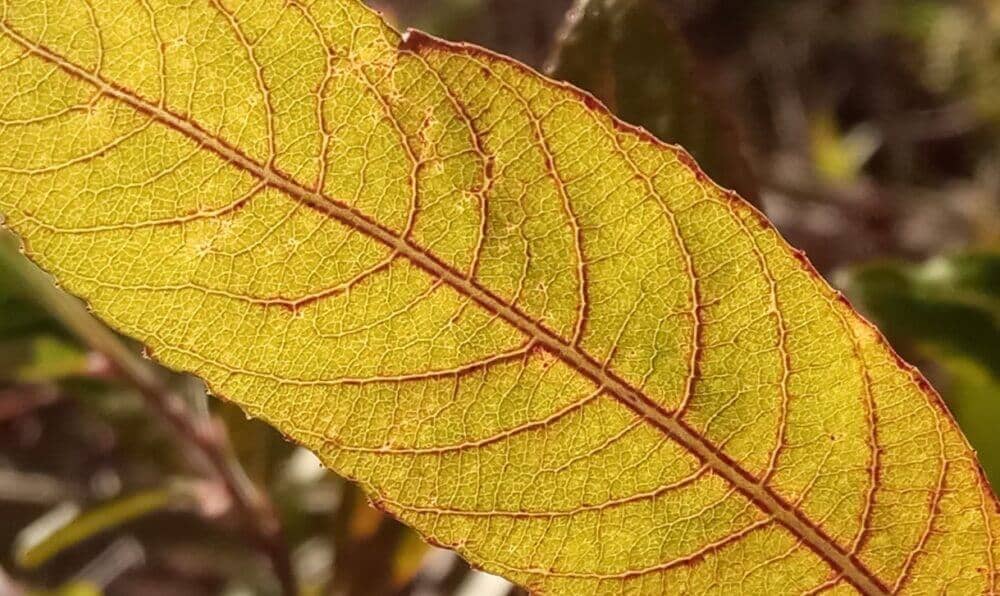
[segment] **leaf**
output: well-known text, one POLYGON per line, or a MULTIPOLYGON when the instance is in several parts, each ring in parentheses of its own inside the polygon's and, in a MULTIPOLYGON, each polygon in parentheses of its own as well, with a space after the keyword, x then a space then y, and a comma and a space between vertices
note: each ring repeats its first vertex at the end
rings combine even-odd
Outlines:
POLYGON ((982 593, 997 589, 1000 513, 975 457, 937 395, 753 208, 711 183, 684 152, 614 119, 592 98, 488 51, 411 32, 401 37, 357 2, 142 2, 5 0, 0 21, 0 207, 31 257, 118 329, 139 339, 166 365, 203 376, 212 388, 316 452, 326 465, 359 482, 377 505, 488 570, 546 593, 795 592, 818 590, 982 593))
POLYGON ((36 591, 29 592, 29 596, 101 596, 102 594, 100 587, 88 581, 82 580, 73 580, 65 584, 54 590, 36 591))

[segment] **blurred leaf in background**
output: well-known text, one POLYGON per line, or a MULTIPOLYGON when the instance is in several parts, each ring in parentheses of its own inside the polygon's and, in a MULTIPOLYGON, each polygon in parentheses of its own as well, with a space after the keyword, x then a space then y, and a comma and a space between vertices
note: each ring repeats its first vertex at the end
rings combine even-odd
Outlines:
POLYGON ((170 506, 181 494, 180 489, 160 488, 145 491, 119 498, 108 500, 88 511, 81 511, 75 507, 65 508, 65 515, 50 516, 49 520, 54 523, 41 524, 37 522, 26 528, 20 533, 15 555, 18 567, 27 570, 36 569, 66 549, 103 532, 117 528, 133 520, 170 506))
POLYGON ((721 100, 713 94, 709 75, 695 64, 685 41, 667 17, 668 13, 655 0, 577 0, 568 13, 557 39, 557 45, 545 68, 549 74, 591 92, 623 120, 643 127, 664 141, 683 146, 717 182, 736 191, 749 200, 755 200, 758 192, 736 135, 735 125, 721 100))
MULTIPOLYGON (((49 316, 17 282, 17 277, 0 261, 0 313, 4 313, 0 320, 0 383, 40 383, 88 373, 86 353, 70 339, 58 323, 49 316)), ((0 237, 0 250, 11 255, 15 249, 11 238, 5 234, 0 237)))
POLYGON ((856 267, 848 273, 845 286, 862 307, 880 320, 884 332, 891 337, 944 356, 969 358, 992 375, 1000 378, 1000 252, 980 252, 937 257, 919 265, 896 262, 876 262, 856 267))
MULTIPOLYGON (((927 86, 936 91, 952 95, 965 104, 959 108, 978 112, 983 118, 1000 124, 1000 77, 997 69, 1000 58, 1000 4, 988 0, 953 2, 937 0, 917 0, 908 2, 895 2, 891 4, 888 22, 899 35, 916 43, 920 50, 913 55, 913 66, 927 86)), ((951 114, 953 125, 967 124, 969 120, 956 111, 951 114)))

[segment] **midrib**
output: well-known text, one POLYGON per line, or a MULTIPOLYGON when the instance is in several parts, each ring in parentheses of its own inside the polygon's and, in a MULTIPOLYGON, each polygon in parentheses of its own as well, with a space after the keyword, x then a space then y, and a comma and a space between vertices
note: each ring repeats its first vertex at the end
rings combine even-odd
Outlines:
POLYGON ((757 482, 753 477, 682 421, 673 417, 655 402, 607 370, 593 358, 426 251, 341 202, 309 189, 277 169, 261 164, 219 138, 215 137, 193 122, 106 80, 43 46, 27 39, 4 22, 0 22, 0 28, 26 50, 55 65, 72 76, 93 84, 103 95, 119 100, 160 123, 180 132, 232 164, 254 175, 270 186, 386 245, 414 264, 500 317, 597 384, 639 415, 690 451, 762 509, 807 544, 849 582, 865 594, 889 594, 882 582, 856 558, 837 544, 798 510, 782 499, 770 488, 757 482))

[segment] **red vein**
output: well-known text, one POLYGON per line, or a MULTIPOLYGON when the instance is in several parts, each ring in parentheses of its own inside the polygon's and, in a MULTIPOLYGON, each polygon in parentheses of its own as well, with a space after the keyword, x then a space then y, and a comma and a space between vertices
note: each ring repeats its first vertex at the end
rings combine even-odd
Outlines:
POLYGON ((36 175, 56 172, 74 166, 92 161, 108 153, 146 130, 155 121, 151 120, 132 130, 131 130, 84 154, 76 156, 59 163, 45 166, 22 168, 0 165, 0 173, 9 173, 17 175, 36 175))
POLYGON ((854 556, 849 554, 820 528, 769 488, 761 485, 744 469, 682 421, 674 418, 654 401, 610 372, 576 345, 567 341, 410 241, 347 205, 308 188, 274 167, 261 164, 186 118, 149 102, 130 91, 110 83, 41 45, 27 39, 1 20, 0 27, 15 41, 41 58, 57 65, 68 74, 96 86, 103 93, 128 105, 156 121, 190 138, 236 167, 253 174, 269 185, 284 192, 303 203, 397 251, 417 267, 436 277, 504 320, 616 397, 622 403, 678 442, 770 515, 795 534, 861 591, 870 594, 888 594, 884 584, 854 556))
POLYGON ((828 580, 821 584, 802 593, 802 596, 814 596, 831 589, 843 581, 842 574, 838 573, 828 580))
POLYGON ((403 305, 381 317, 361 324, 334 332, 324 331, 317 323, 315 319, 310 320, 314 331, 318 337, 325 339, 339 339, 368 331, 392 321, 403 314, 408 313, 430 297, 443 283, 439 280, 435 280, 426 289, 403 305))
POLYGON ((547 427, 572 413, 580 410, 597 399, 601 392, 599 390, 569 404, 544 418, 527 422, 483 438, 445 445, 422 447, 397 447, 390 445, 385 445, 374 447, 353 446, 342 444, 325 436, 319 437, 337 449, 350 452, 367 453, 382 455, 419 455, 440 454, 484 447, 524 433, 534 429, 547 427))
POLYGON ((494 354, 445 369, 436 369, 427 371, 394 375, 380 375, 365 377, 343 377, 311 379, 286 377, 272 373, 235 367, 189 350, 173 347, 172 350, 224 370, 231 374, 266 379, 280 385, 299 386, 332 386, 351 385, 358 386, 374 384, 399 384, 449 378, 457 379, 490 369, 496 366, 522 359, 534 349, 534 340, 528 340, 518 348, 494 354))
POLYGON ((984 520, 987 538, 987 563, 988 573, 987 590, 996 590, 998 570, 994 560, 993 550, 995 543, 995 538, 992 531, 991 520, 991 516, 988 508, 986 496, 990 489, 987 487, 983 486, 981 492, 980 504, 984 520))
POLYGON ((863 381, 864 393, 863 405, 866 413, 866 420, 869 432, 868 440, 870 451, 870 461, 868 465, 869 479, 869 484, 858 530, 852 543, 852 553, 857 553, 863 548, 869 536, 871 528, 871 519, 875 504, 881 470, 881 448, 878 437, 878 414, 872 388, 874 384, 869 371, 857 336, 841 309, 831 303, 845 331, 851 338, 853 351, 856 359, 859 363, 863 381))
MULTIPOLYGON (((878 488, 881 468, 881 447, 878 441, 878 417, 872 389, 873 383, 857 336, 841 309, 831 301, 832 306, 845 331, 851 338, 855 358, 859 363, 863 380, 864 392, 863 405, 865 409, 869 435, 870 461, 868 465, 869 482, 865 497, 865 501, 858 529, 852 542, 850 553, 855 554, 859 553, 870 536, 871 524, 878 488)), ((809 596, 821 593, 832 588, 842 581, 842 574, 837 573, 828 580, 805 592, 803 596, 809 596)))
POLYGON ((572 231, 578 282, 578 309, 571 344, 578 347, 587 324, 589 306, 587 265, 584 253, 584 244, 582 228, 572 206, 566 186, 556 169, 555 158, 541 124, 540 118, 533 110, 525 96, 500 77, 496 80, 505 88, 522 107, 525 115, 532 124, 532 133, 542 152, 546 176, 552 180, 559 196, 563 210, 572 231))
POLYGON ((158 67, 157 71, 159 75, 159 100, 158 105, 163 106, 166 104, 167 83, 165 43, 156 23, 155 11, 148 0, 141 0, 141 3, 149 19, 149 25, 150 31, 157 45, 158 67))
MULTIPOLYGON (((416 513, 427 513, 437 515, 450 515, 458 517, 479 518, 503 517, 523 519, 569 517, 584 512, 607 510, 634 503, 654 499, 664 494, 675 491, 693 484, 708 472, 708 467, 703 465, 692 473, 676 481, 646 491, 625 496, 598 503, 580 505, 568 509, 552 511, 495 510, 472 510, 442 507, 408 505, 383 498, 376 498, 377 502, 383 505, 389 505, 393 508, 416 513)), ((717 505, 720 501, 712 505, 717 505)))
POLYGON ((630 569, 615 573, 571 572, 554 571, 546 569, 518 568, 495 563, 499 566, 511 571, 532 573, 548 577, 565 577, 585 579, 627 579, 684 566, 688 566, 701 560, 710 554, 732 544, 737 543, 751 533, 768 525, 775 521, 769 518, 763 518, 706 545, 690 554, 665 562, 638 569, 630 569))
MULTIPOLYGON (((354 65, 363 83, 374 97, 384 112, 384 116, 399 138, 399 146, 404 150, 411 165, 409 178, 410 186, 409 190, 411 202, 405 230, 400 237, 408 238, 415 228, 420 205, 419 200, 419 178, 421 170, 426 164, 423 158, 419 158, 410 142, 410 138, 400 125, 389 100, 368 75, 363 66, 354 65)), ((318 191, 322 193, 322 189, 318 191)))
POLYGON ((678 418, 682 416, 694 394, 695 386, 700 376, 700 370, 703 353, 702 337, 704 324, 702 310, 704 306, 701 294, 699 277, 696 273, 693 256, 683 235, 676 215, 664 202, 657 192, 650 176, 638 166, 623 147, 617 134, 610 135, 616 150, 637 176, 642 179, 649 194, 656 202, 670 226, 673 236, 684 261, 683 265, 687 276, 691 281, 690 288, 691 316, 692 320, 691 349, 685 381, 684 395, 672 415, 678 418))
POLYGON ((313 30, 319 44, 325 54, 324 76, 317 89, 316 96, 315 114, 320 128, 322 139, 320 150, 317 157, 318 167, 315 188, 316 192, 322 192, 325 186, 328 167, 328 153, 331 142, 332 136, 324 108, 328 96, 327 91, 333 79, 334 70, 332 65, 337 56, 327 47, 325 37, 322 28, 316 20, 307 6, 303 6, 296 0, 287 0, 290 6, 300 11, 313 30))
POLYGON ((429 64, 423 56, 415 52, 407 53, 420 61, 427 71, 432 73, 465 126, 469 133, 470 140, 480 161, 482 179, 476 186, 474 192, 478 198, 480 213, 480 219, 476 245, 468 271, 468 277, 473 280, 477 273, 486 238, 489 212, 488 207, 488 198, 494 183, 493 157, 486 149, 482 139, 483 135, 479 132, 474 119, 466 107, 452 91, 438 71, 429 64))
POLYGON ((129 230, 135 230, 148 228, 183 224, 208 219, 213 219, 239 211, 266 186, 262 183, 257 183, 248 192, 226 205, 212 209, 206 209, 168 218, 159 219, 136 222, 126 222, 69 228, 49 224, 29 214, 24 215, 25 220, 29 221, 38 227, 54 234, 65 234, 69 235, 82 234, 93 234, 129 230))
POLYGON ((211 4, 224 16, 246 52, 248 60, 254 69, 256 84, 261 95, 265 117, 265 122, 267 131, 268 157, 266 166, 270 167, 274 162, 277 156, 274 110, 269 89, 264 78, 263 67, 257 58, 254 46, 246 37, 235 15, 223 6, 219 0, 210 0, 211 4))
MULTIPOLYGON (((396 254, 391 254, 348 280, 298 296, 259 296, 218 289, 196 282, 157 285, 149 284, 114 284, 103 282, 100 278, 77 274, 80 278, 101 286, 118 290, 154 292, 177 292, 187 290, 197 291, 203 294, 227 298, 264 307, 279 307, 293 311, 297 311, 320 300, 346 294, 354 288, 378 274, 387 270, 397 258, 396 254)), ((61 229, 39 221, 32 216, 24 216, 29 221, 41 228, 56 234, 73 234, 79 231, 61 229)), ((104 229, 91 228, 82 230, 82 233, 94 233, 118 229, 141 229, 148 226, 139 224, 122 224, 104 229)), ((163 225, 180 224, 205 218, 203 213, 196 216, 165 221, 161 220, 148 222, 148 225, 163 225)), ((247 197, 221 210, 220 214, 230 213, 238 209, 250 197, 247 197)))
POLYGON ((941 464, 938 478, 929 503, 929 513, 925 527, 917 543, 908 555, 904 564, 903 568, 892 589, 892 593, 898 593, 911 578, 911 573, 918 556, 923 553, 926 545, 934 531, 934 523, 940 512, 940 501, 944 493, 949 465, 946 455, 943 432, 941 428, 941 417, 936 416, 936 428, 939 441, 939 451, 941 464))
POLYGON ((777 281, 756 238, 741 217, 734 214, 733 218, 744 233, 750 240, 753 251, 763 274, 769 285, 770 309, 768 313, 775 316, 778 335, 777 347, 781 358, 781 378, 780 382, 781 398, 779 409, 778 431, 775 444, 770 456, 767 470, 761 479, 761 483, 767 483, 777 470, 779 456, 785 444, 785 434, 787 430, 787 420, 789 412, 790 396, 788 389, 788 384, 791 368, 790 355, 787 345, 788 330, 782 312, 778 298, 777 281))

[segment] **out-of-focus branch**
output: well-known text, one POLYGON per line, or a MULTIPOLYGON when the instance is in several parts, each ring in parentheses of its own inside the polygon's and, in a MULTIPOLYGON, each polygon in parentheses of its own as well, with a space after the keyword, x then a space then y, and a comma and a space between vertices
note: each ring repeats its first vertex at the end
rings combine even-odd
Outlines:
MULTIPOLYGON (((88 348, 106 358, 111 374, 133 386, 152 410, 171 426, 195 461, 200 464, 207 474, 222 485, 238 517, 242 530, 248 534, 257 549, 268 558, 285 594, 292 596, 297 593, 297 584, 281 524, 271 500, 251 482, 233 454, 223 426, 214 418, 199 416, 192 412, 186 400, 168 386, 154 368, 111 330, 92 315, 83 303, 56 287, 47 275, 11 250, 0 250, 0 261, 19 277, 38 301, 88 348)), ((10 240, 2 235, 0 239, 5 245, 10 240)))

